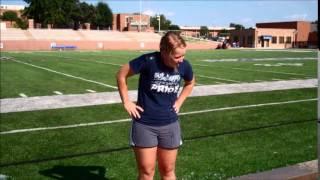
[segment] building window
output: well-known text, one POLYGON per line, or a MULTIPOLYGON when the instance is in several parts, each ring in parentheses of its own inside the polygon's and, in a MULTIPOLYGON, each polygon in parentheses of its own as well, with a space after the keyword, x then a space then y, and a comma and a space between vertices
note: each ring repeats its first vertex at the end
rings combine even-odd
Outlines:
POLYGON ((280 36, 279 39, 279 43, 282 44, 284 43, 284 36, 280 36))
POLYGON ((272 36, 272 43, 275 44, 277 43, 277 37, 276 36, 272 36))
POLYGON ((286 43, 291 43, 291 37, 287 36, 286 39, 286 43))
POLYGON ((246 42, 245 43, 246 37, 244 35, 242 38, 242 46, 245 46, 246 42))
POLYGON ((133 23, 133 17, 128 16, 130 17, 126 16, 125 19, 126 23, 125 21, 126 25, 131 23, 132 21, 133 23))

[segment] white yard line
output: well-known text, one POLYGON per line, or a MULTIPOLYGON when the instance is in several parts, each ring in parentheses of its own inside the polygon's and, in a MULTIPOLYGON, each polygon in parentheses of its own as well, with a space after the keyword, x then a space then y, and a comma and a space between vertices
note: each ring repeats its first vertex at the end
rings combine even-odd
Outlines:
MULTIPOLYGON (((0 113, 31 111, 51 109, 67 108, 72 107, 78 107, 98 105, 121 103, 121 99, 118 92, 114 91, 115 92, 103 92, 80 94, 59 95, 47 96, 42 96, 23 98, 12 98, 0 99, 0 113)), ((318 86, 318 79, 308 79, 306 80, 296 80, 278 81, 258 82, 250 83, 228 84, 205 85, 203 86, 195 86, 190 97, 207 96, 220 95, 240 93, 261 92, 280 90, 298 89, 305 88, 314 88, 318 86)), ((131 101, 136 101, 137 95, 137 90, 129 90, 129 97, 131 101)))
POLYGON ((119 67, 123 65, 121 64, 112 63, 102 62, 104 61, 89 60, 81 58, 77 58, 75 59, 74 57, 64 56, 48 55, 45 56, 60 58, 68 59, 77 60, 88 62, 94 62, 102 64, 112 65, 115 66, 119 66, 119 67))
POLYGON ((213 83, 218 84, 226 84, 223 82, 216 81, 213 83))
MULTIPOLYGON (((302 76, 306 76, 305 74, 291 73, 282 72, 272 71, 258 70, 254 70, 243 68, 227 68, 228 69, 232 69, 245 71, 260 72, 273 73, 278 74, 293 75, 302 76)), ((249 60, 257 61, 264 60, 282 60, 282 59, 286 60, 290 60, 311 59, 316 59, 314 58, 258 58, 254 59, 246 59, 249 60)), ((244 59, 225 59, 221 60, 215 59, 211 61, 211 62, 234 61, 240 61, 244 59)), ((191 64, 193 65, 206 67, 210 67, 209 65, 195 64, 191 64)), ((227 67, 218 67, 214 66, 212 67, 221 68, 225 68, 227 67)), ((205 61, 210 62, 209 60, 202 60, 200 61, 205 61)))
POLYGON ((205 65, 192 63, 193 66, 200 66, 205 67, 209 67, 209 65, 205 65))
POLYGON ((22 93, 21 93, 18 95, 24 98, 28 97, 26 94, 22 93))
MULTIPOLYGON (((233 69, 246 71, 259 72, 273 73, 277 74, 294 75, 305 76, 304 74, 290 73, 279 72, 273 71, 269 71, 253 70, 242 68, 227 68, 229 69, 233 69)), ((78 58, 78 60, 84 61, 87 62, 95 62, 97 63, 110 65, 117 66, 123 66, 120 64, 112 63, 108 63, 100 61, 91 60, 81 59, 78 58)), ((280 58, 259 58, 257 59, 252 59, 255 60, 275 60, 280 58)), ((281 58, 283 59, 290 60, 307 59, 312 59, 310 58, 281 58)), ((75 58, 65 56, 63 57, 51 55, 46 55, 48 56, 62 58, 73 59, 75 58)), ((209 67, 209 65, 207 65, 197 64, 195 63, 191 65, 193 65, 205 67, 209 67)), ((242 60, 240 59, 229 59, 231 60, 242 60)), ((231 81, 234 82, 241 82, 239 81, 231 81)), ((227 60, 229 60, 228 59, 224 59, 227 60)), ((226 67, 221 67, 224 68, 226 67)))
POLYGON ((96 122, 88 123, 84 123, 69 125, 61 126, 47 127, 33 128, 23 129, 19 129, 7 131, 0 132, 0 135, 7 134, 13 134, 25 132, 43 131, 46 130, 63 129, 74 128, 88 126, 100 125, 105 124, 111 124, 115 123, 126 122, 131 121, 131 119, 121 119, 119 120, 108 121, 96 122))
POLYGON ((257 107, 268 106, 278 105, 287 104, 297 103, 304 102, 313 101, 317 101, 317 98, 314 98, 310 99, 306 99, 296 100, 280 102, 275 102, 267 103, 257 104, 247 105, 237 106, 221 108, 211 109, 207 109, 198 111, 194 111, 182 113, 179 113, 179 115, 184 115, 197 114, 209 112, 220 111, 228 110, 241 109, 257 107))
MULTIPOLYGON (((300 50, 284 49, 253 49, 255 51, 276 51, 274 52, 278 51, 281 52, 279 51, 288 52, 312 52, 315 50, 300 50)), ((252 51, 252 49, 234 49, 234 50, 245 51, 252 51)))
POLYGON ((315 60, 318 58, 316 57, 296 57, 298 58, 292 57, 282 57, 278 58, 240 58, 218 59, 204 59, 199 61, 212 62, 227 62, 244 61, 275 61, 280 60, 278 61, 285 60, 315 60))
POLYGON ((194 85, 199 86, 203 86, 204 84, 197 83, 194 85))
POLYGON ((196 76, 204 78, 212 79, 216 79, 226 81, 232 82, 241 83, 241 81, 232 80, 228 79, 220 78, 210 76, 200 75, 196 75, 196 76))
POLYGON ((244 71, 257 72, 271 73, 276 74, 292 75, 299 76, 308 76, 304 74, 295 73, 291 73, 283 72, 273 71, 259 70, 255 70, 243 68, 232 68, 232 67, 230 68, 218 66, 200 65, 202 64, 191 64, 193 65, 205 67, 221 68, 227 69, 231 69, 244 71))
POLYGON ((52 92, 58 95, 63 95, 63 93, 59 91, 54 91, 52 92))
POLYGON ((111 65, 120 67, 123 65, 121 64, 111 63, 103 62, 103 61, 89 60, 80 59, 81 61, 90 62, 94 62, 102 64, 111 65))
POLYGON ((64 73, 57 71, 47 68, 28 63, 13 59, 10 60, 17 62, 18 63, 19 63, 34 67, 40 69, 44 70, 58 74, 73 78, 82 80, 88 82, 96 84, 107 87, 114 89, 117 89, 117 87, 110 85, 102 83, 97 81, 91 80, 76 76, 69 74, 64 73))
MULTIPOLYGON (((0 132, 0 135, 11 134, 13 134, 27 132, 42 131, 47 130, 62 129, 75 128, 80 127, 93 126, 107 124, 112 124, 117 123, 128 122, 132 119, 128 118, 126 119, 115 120, 109 121, 94 122, 88 123, 84 123, 69 125, 62 126, 46 127, 33 128, 23 129, 19 129, 7 131, 4 131, 0 132)), ((194 114, 199 114, 203 113, 220 111, 231 110, 240 109, 253 108, 266 106, 270 106, 288 104, 298 103, 302 102, 317 101, 317 97, 312 99, 305 99, 288 101, 280 102, 276 102, 257 104, 248 105, 236 106, 228 107, 211 109, 207 109, 203 110, 186 112, 182 113, 179 113, 179 116, 194 114)))
MULTIPOLYGON (((279 74, 290 75, 305 76, 306 76, 305 74, 291 73, 282 72, 272 71, 258 70, 254 70, 242 68, 229 68, 227 69, 232 69, 245 71, 258 72, 263 72, 270 73, 279 74)), ((223 68, 225 67, 220 67, 223 68)))
POLYGON ((89 89, 87 89, 85 90, 91 93, 95 93, 96 91, 89 89))

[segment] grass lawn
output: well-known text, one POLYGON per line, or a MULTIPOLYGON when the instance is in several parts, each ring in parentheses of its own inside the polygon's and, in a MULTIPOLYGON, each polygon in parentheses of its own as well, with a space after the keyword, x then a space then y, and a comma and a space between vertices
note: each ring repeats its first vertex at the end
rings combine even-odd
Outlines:
MULTIPOLYGON (((182 109, 184 113, 194 111, 279 102, 278 104, 255 107, 221 110, 180 116, 180 121, 183 133, 184 144, 181 148, 177 163, 177 176, 181 179, 225 179, 229 177, 276 168, 310 160, 316 159, 317 128, 316 123, 316 100, 286 104, 280 103, 295 100, 312 99, 317 97, 317 88, 312 88, 304 89, 224 95, 203 97, 193 97, 188 99, 182 109)), ((107 179, 135 179, 136 173, 134 157, 128 145, 128 138, 130 126, 130 122, 123 122, 103 125, 44 131, 39 131, 11 134, 2 134, 0 140, 1 149, 0 166, 0 173, 8 175, 18 179, 49 179, 55 176, 63 177, 67 179, 79 179, 83 178, 90 179, 99 178, 99 173, 107 179)), ((114 120, 128 118, 120 104, 87 107, 1 114, 1 132, 18 129, 67 125, 82 123, 114 120)))
MULTIPOLYGON (((77 94, 88 93, 88 89, 98 92, 115 91, 116 82, 115 75, 122 64, 124 64, 145 52, 135 51, 71 52, 58 52, 33 52, 23 53, 5 52, 1 53, 1 57, 10 57, 14 60, 1 60, 1 89, 0 98, 9 98, 20 97, 19 94, 22 93, 28 96, 37 96, 54 95, 54 91, 58 91, 64 94, 77 94)), ((265 51, 215 50, 197 51, 191 50, 187 52, 186 58, 192 65, 195 73, 198 85, 221 84, 264 81, 286 80, 299 79, 308 79, 317 77, 317 69, 316 52, 274 51, 265 51), (264 60, 254 61, 253 58, 276 58, 276 60, 264 60), (222 60, 231 58, 240 60, 235 62, 226 62, 222 60), (208 62, 203 60, 216 60, 219 62, 208 62), (282 58, 297 58, 296 60, 284 59, 282 58), (280 66, 274 66, 278 64, 283 64, 280 66), (309 60, 303 58, 311 58, 309 60), (293 64, 301 64, 297 66, 293 64), (240 59, 247 59, 243 61, 240 59)), ((134 76, 128 83, 130 90, 137 89, 138 76, 134 76)))

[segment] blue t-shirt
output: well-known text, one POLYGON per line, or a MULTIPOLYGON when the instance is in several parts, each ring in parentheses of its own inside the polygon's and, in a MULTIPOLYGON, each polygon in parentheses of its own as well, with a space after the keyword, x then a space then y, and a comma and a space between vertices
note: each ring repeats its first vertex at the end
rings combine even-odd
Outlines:
POLYGON ((157 126, 169 124, 178 120, 178 116, 173 107, 176 100, 182 78, 186 81, 191 81, 193 78, 193 73, 191 65, 185 60, 181 63, 179 65, 177 69, 171 68, 165 65, 161 59, 160 52, 152 52, 154 53, 145 54, 129 62, 130 67, 133 71, 136 74, 140 73, 138 92, 138 96, 137 105, 141 106, 144 110, 144 112, 140 112, 141 118, 136 120, 144 124, 157 126))

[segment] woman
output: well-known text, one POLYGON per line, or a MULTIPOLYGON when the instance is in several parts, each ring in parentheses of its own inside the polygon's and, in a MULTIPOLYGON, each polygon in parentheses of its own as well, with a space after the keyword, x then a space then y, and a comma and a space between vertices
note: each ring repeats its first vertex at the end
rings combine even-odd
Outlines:
POLYGON ((117 80, 119 92, 125 109, 133 119, 131 132, 130 143, 134 150, 136 158, 139 174, 138 179, 141 180, 153 179, 157 160, 161 179, 176 179, 175 172, 175 164, 179 146, 182 144, 180 126, 178 119, 178 113, 182 104, 191 92, 195 83, 191 66, 184 58, 186 51, 186 44, 179 34, 172 32, 168 32, 162 38, 160 44, 160 52, 155 52, 143 55, 122 66, 117 75, 117 80), (128 96, 127 78, 135 74, 140 74, 138 92, 138 99, 136 104, 131 101, 128 96), (181 78, 184 78, 184 86, 179 96, 177 97, 180 86, 181 78))

